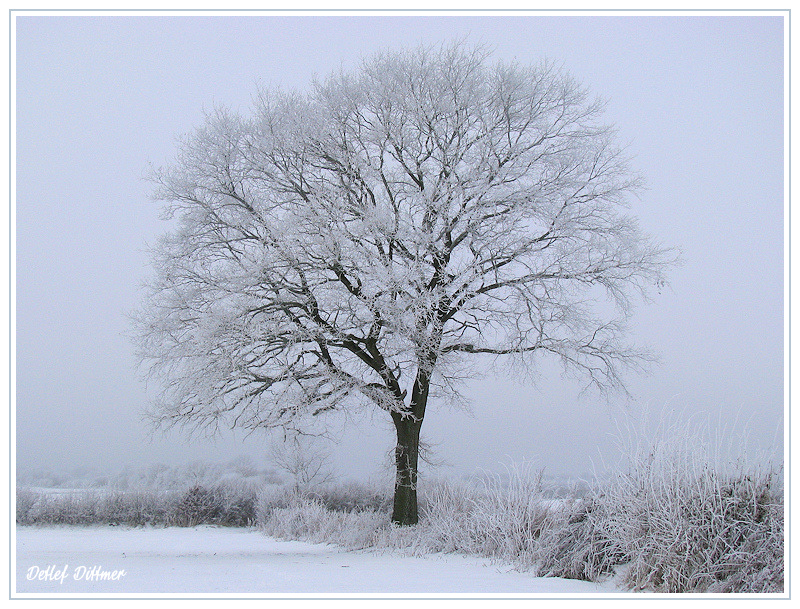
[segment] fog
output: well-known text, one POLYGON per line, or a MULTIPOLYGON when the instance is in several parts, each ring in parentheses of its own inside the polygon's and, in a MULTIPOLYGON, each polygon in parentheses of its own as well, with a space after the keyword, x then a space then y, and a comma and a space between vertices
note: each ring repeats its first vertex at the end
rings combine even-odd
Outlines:
MULTIPOLYGON (((651 422, 692 419, 729 443, 744 437, 749 451, 783 455, 786 358, 784 336, 786 204, 784 182, 784 19, 779 16, 336 16, 46 16, 34 14, 16 17, 16 102, 15 283, 15 431, 17 469, 119 468, 160 462, 175 464, 197 459, 217 461, 248 453, 258 460, 265 457, 268 435, 227 433, 215 438, 188 438, 180 432, 153 433, 142 417, 150 392, 136 367, 126 314, 137 307, 149 269, 146 249, 166 228, 144 176, 149 167, 170 161, 180 135, 201 124, 205 111, 219 104, 246 112, 258 85, 303 88, 316 76, 357 65, 359 59, 382 49, 445 42, 461 37, 488 44, 496 58, 531 63, 550 57, 609 103, 604 117, 617 127, 648 187, 630 210, 660 243, 681 248, 683 264, 671 272, 671 285, 637 310, 631 334, 634 343, 654 349, 661 359, 649 375, 628 377, 632 398, 581 393, 582 384, 561 375, 559 367, 544 360, 536 384, 519 384, 513 372, 499 368, 465 385, 470 407, 430 406, 422 432, 440 474, 455 475, 498 468, 500 462, 532 460, 554 475, 580 475, 616 458, 614 437, 618 430, 651 422)), ((394 443, 391 422, 384 413, 364 413, 330 420, 337 469, 343 476, 366 477, 380 472, 394 443)))

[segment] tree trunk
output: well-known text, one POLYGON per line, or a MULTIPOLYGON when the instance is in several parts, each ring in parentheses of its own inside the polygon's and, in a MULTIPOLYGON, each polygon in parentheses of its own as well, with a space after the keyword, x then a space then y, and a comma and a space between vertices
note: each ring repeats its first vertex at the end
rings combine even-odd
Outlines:
POLYGON ((409 417, 403 417, 398 414, 392 414, 397 434, 397 444, 395 452, 396 462, 396 477, 392 521, 399 525, 413 525, 418 523, 417 484, 417 471, 418 463, 420 430, 422 421, 409 417))

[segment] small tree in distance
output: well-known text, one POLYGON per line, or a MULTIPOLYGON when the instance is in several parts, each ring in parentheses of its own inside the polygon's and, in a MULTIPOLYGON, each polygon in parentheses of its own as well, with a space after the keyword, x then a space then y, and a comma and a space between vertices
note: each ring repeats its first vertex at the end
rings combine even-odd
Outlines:
POLYGON ((321 485, 331 481, 334 477, 334 473, 330 466, 331 454, 320 445, 317 437, 304 435, 295 432, 286 435, 278 441, 273 441, 268 452, 269 461, 281 471, 289 475, 293 483, 293 489, 296 494, 313 485, 321 485))
POLYGON ((299 426, 306 417, 367 405, 385 411, 396 429, 394 523, 411 524, 418 522, 416 490, 420 432, 432 391, 453 392, 469 363, 487 356, 509 356, 533 370, 537 355, 553 356, 599 390, 623 388, 622 370, 640 367, 648 355, 627 346, 623 336, 633 297, 663 283, 674 256, 642 234, 624 207, 640 184, 614 140, 614 130, 599 122, 602 106, 568 75, 547 62, 529 68, 512 63, 491 63, 484 49, 461 44, 376 55, 352 73, 336 73, 304 93, 261 92, 250 117, 217 109, 195 133, 184 140, 175 163, 154 173, 158 197, 179 225, 154 246, 155 274, 138 318, 139 354, 164 389, 153 411, 158 423, 215 428, 220 425, 249 429, 299 426))

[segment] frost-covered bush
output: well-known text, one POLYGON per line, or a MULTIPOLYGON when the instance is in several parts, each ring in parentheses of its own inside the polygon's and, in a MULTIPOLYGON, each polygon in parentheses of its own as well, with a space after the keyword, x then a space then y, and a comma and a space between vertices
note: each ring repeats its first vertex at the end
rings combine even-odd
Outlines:
POLYGON ((54 494, 40 493, 38 499, 30 507, 27 513, 27 524, 68 525, 85 525, 94 524, 102 521, 102 515, 101 504, 102 498, 99 493, 88 490, 54 494))
POLYGON ((534 548, 552 504, 552 497, 543 484, 542 473, 527 466, 512 466, 507 468, 507 478, 494 477, 478 483, 468 482, 436 482, 422 486, 423 525, 427 530, 427 545, 438 551, 455 551, 492 557, 526 565, 530 563, 534 548))
POLYGON ((371 510, 353 511, 332 511, 317 500, 295 494, 286 507, 273 507, 265 521, 260 525, 265 533, 277 538, 299 540, 317 543, 330 543, 351 549, 362 549, 376 546, 377 531, 391 526, 388 513, 371 510))
POLYGON ((189 489, 180 500, 174 515, 174 525, 188 527, 204 523, 216 522, 221 512, 220 499, 215 491, 196 485, 189 489))
POLYGON ((157 464, 140 469, 126 468, 119 473, 99 476, 91 472, 81 479, 47 476, 41 471, 19 475, 18 479, 23 481, 17 489, 17 524, 109 524, 171 526, 176 525, 215 524, 227 526, 250 526, 256 523, 258 494, 262 487, 279 479, 273 468, 257 467, 250 459, 240 458, 227 463, 215 464, 196 462, 176 467, 157 464), (28 480, 74 485, 68 488, 50 487, 32 489, 28 480))
POLYGON ((616 516, 608 512, 608 507, 600 494, 564 501, 559 508, 552 511, 543 525, 543 532, 533 553, 532 560, 535 572, 540 576, 548 576, 595 581, 613 572, 614 567, 624 562, 625 556, 611 529, 616 516))
POLYGON ((221 484, 215 487, 208 488, 197 485, 185 490, 141 488, 125 490, 112 490, 82 489, 54 492, 40 492, 23 488, 17 489, 17 525, 84 525, 101 524, 139 526, 194 526, 200 524, 216 524, 226 526, 250 526, 256 522, 257 489, 241 484, 221 484))
POLYGON ((550 517, 535 553, 537 574, 595 580, 624 565, 622 583, 630 588, 660 592, 779 592, 783 590, 784 502, 780 473, 768 465, 748 464, 741 460, 727 461, 711 454, 698 434, 683 430, 672 430, 670 438, 643 444, 628 453, 629 463, 625 471, 598 485, 582 500, 565 504, 565 510, 550 517))
POLYGON ((477 541, 471 526, 472 516, 476 506, 476 495, 478 491, 477 486, 463 481, 441 480, 425 480, 421 483, 419 496, 421 519, 417 528, 425 528, 425 545, 430 551, 477 553, 477 541))
POLYGON ((34 506, 41 497, 41 493, 32 490, 27 488, 18 487, 16 490, 16 524, 32 524, 32 510, 34 506))
POLYGON ((321 506, 326 510, 332 512, 363 512, 367 511, 388 512, 391 508, 391 498, 383 491, 372 485, 351 482, 337 485, 330 484, 298 490, 295 486, 267 486, 260 491, 257 502, 257 522, 262 523, 267 521, 274 510, 285 508, 303 501, 312 502, 321 506))
POLYGON ((476 502, 471 529, 479 534, 486 554, 526 565, 529 564, 543 525, 551 508, 552 497, 545 493, 542 470, 535 471, 525 466, 521 468, 513 466, 507 470, 509 474, 507 484, 502 484, 501 479, 495 479, 486 486, 486 492, 479 494, 476 502))
POLYGON ((292 504, 296 500, 297 494, 290 487, 284 486, 271 485, 263 488, 258 494, 256 504, 256 521, 258 525, 263 526, 269 519, 274 510, 285 508, 292 504))
POLYGON ((385 489, 374 486, 351 482, 337 485, 328 484, 315 487, 305 492, 304 496, 318 502, 329 510, 337 512, 388 511, 392 508, 392 499, 385 489))
POLYGON ((42 492, 20 487, 17 491, 17 524, 28 525, 65 525, 124 524, 132 526, 148 525, 166 525, 175 511, 175 494, 168 492, 157 492, 144 490, 132 491, 100 491, 93 489, 86 489, 58 492, 42 492))
POLYGON ((238 493, 229 487, 223 487, 218 491, 221 496, 222 503, 220 514, 219 524, 227 526, 242 527, 256 524, 257 518, 257 509, 258 493, 253 489, 238 489, 238 493))
POLYGON ((215 524, 227 526, 248 526, 256 523, 257 509, 257 493, 245 485, 232 486, 220 485, 215 487, 207 488, 196 484, 184 493, 177 505, 171 523, 180 526, 195 526, 199 524, 215 524))
POLYGON ((123 524, 130 526, 142 526, 146 525, 161 526, 168 524, 175 512, 178 501, 178 494, 173 491, 158 492, 144 489, 135 489, 126 491, 118 490, 107 493, 103 499, 102 506, 99 512, 101 516, 100 522, 114 525, 123 524))
POLYGON ((783 590, 783 507, 782 490, 774 472, 745 472, 721 473, 705 468, 698 472, 682 471, 644 470, 643 475, 619 478, 608 499, 617 504, 618 512, 626 516, 617 522, 617 535, 630 563, 626 579, 630 587, 665 592, 712 591, 754 592, 778 592, 783 590))

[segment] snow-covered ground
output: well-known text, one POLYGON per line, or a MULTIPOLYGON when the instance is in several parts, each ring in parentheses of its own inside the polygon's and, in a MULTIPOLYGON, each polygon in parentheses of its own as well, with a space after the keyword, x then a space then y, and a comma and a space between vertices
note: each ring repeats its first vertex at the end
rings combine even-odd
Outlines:
POLYGON ((329 595, 424 593, 450 595, 589 595, 620 594, 612 582, 601 584, 555 578, 537 578, 478 557, 447 554, 413 557, 394 551, 346 551, 334 546, 275 540, 256 530, 205 526, 190 528, 134 528, 100 526, 96 527, 16 527, 16 593, 26 593, 126 595, 133 593, 229 593, 329 595))

